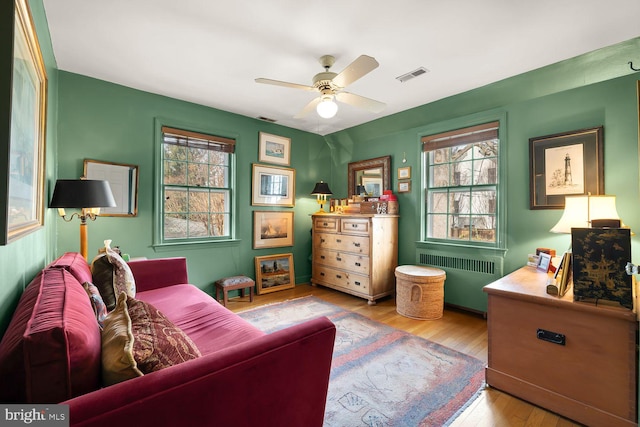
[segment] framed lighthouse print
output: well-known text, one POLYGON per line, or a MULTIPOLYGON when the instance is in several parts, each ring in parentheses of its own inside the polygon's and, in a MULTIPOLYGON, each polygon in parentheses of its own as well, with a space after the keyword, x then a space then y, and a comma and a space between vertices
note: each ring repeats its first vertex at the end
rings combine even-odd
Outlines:
POLYGON ((604 194, 603 145, 603 126, 533 138, 529 139, 530 157, 530 209, 563 209, 565 196, 590 194, 595 195, 604 194))

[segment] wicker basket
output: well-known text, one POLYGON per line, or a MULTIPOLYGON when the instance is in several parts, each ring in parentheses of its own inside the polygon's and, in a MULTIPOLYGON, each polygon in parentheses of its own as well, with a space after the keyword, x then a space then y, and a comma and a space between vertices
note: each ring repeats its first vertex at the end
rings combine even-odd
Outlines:
POLYGON ((427 267, 408 265, 400 266, 395 269, 396 283, 396 300, 397 312, 406 317, 421 320, 434 320, 443 317, 444 297, 444 285, 446 274, 443 270, 427 267))

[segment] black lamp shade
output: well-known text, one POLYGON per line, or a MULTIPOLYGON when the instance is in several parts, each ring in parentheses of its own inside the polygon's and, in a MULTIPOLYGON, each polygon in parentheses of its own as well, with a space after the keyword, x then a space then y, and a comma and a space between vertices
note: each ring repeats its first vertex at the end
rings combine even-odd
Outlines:
POLYGON ((314 188, 311 194, 314 195, 328 195, 333 194, 329 188, 328 184, 323 182, 324 181, 319 181, 321 182, 316 183, 314 188))
POLYGON ((100 180, 66 180, 57 180, 49 207, 52 208, 90 208, 115 207, 116 204, 110 187, 108 181, 100 180))
POLYGON ((359 195, 365 193, 366 193, 366 189, 364 185, 357 185, 356 190, 356 194, 359 195))

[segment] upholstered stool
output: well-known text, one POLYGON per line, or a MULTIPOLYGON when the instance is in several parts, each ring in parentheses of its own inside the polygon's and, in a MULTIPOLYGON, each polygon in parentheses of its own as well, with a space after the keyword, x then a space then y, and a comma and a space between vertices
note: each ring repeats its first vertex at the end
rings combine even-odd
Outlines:
POLYGON ((223 295, 223 304, 225 308, 228 301, 228 291, 241 289, 241 296, 245 297, 245 289, 249 288, 250 303, 253 301, 253 293, 255 282, 250 278, 242 275, 230 277, 220 279, 215 282, 216 292, 215 298, 220 302, 219 291, 222 291, 223 295))

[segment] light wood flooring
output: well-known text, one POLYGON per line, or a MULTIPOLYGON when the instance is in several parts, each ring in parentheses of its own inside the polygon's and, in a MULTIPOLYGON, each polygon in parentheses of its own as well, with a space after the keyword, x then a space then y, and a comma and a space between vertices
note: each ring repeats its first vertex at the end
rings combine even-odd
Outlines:
MULTIPOLYGON (((397 314, 393 297, 384 298, 373 306, 369 306, 366 300, 326 288, 303 284, 291 289, 254 296, 254 301, 250 304, 248 296, 230 299, 228 306, 231 311, 238 312, 259 306, 301 297, 309 295, 313 295, 326 301, 378 321, 478 358, 486 363, 487 359, 487 328, 486 321, 482 316, 455 309, 445 309, 442 319, 429 321, 413 320, 397 314)), ((479 397, 453 423, 453 427, 488 426, 505 427, 528 426, 558 427, 579 426, 569 420, 492 388, 486 387, 479 397)))

